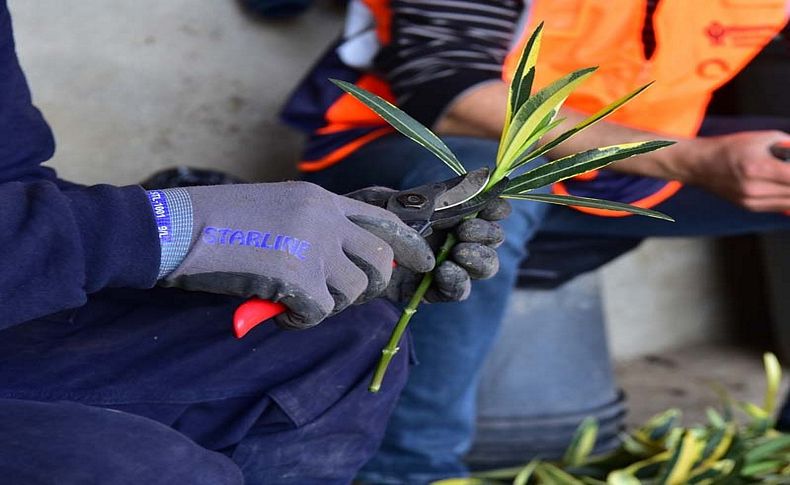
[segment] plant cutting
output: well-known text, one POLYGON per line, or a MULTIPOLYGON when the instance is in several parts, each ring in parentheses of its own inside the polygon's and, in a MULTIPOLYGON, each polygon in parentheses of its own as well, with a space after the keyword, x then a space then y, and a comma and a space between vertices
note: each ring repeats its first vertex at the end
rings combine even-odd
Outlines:
MULTIPOLYGON (((503 180, 508 180, 502 198, 611 210, 617 210, 672 221, 670 217, 658 212, 621 203, 583 197, 534 193, 536 189, 591 171, 603 168, 613 162, 671 145, 671 141, 649 141, 616 145, 587 150, 531 167, 535 161, 574 135, 607 116, 645 90, 649 85, 643 86, 617 100, 549 141, 542 141, 543 137, 563 123, 564 119, 556 118, 564 102, 574 89, 596 71, 594 67, 573 71, 532 94, 542 30, 542 23, 531 35, 522 52, 509 89, 506 116, 495 162, 484 190, 490 189, 503 180)), ((465 167, 436 134, 387 101, 348 82, 331 80, 339 87, 370 108, 398 131, 430 151, 458 175, 466 173, 465 167)), ((398 343, 433 280, 433 273, 426 273, 405 308, 379 361, 369 388, 371 392, 378 392, 390 361, 398 351, 398 343)), ((453 235, 449 234, 436 255, 437 266, 446 259, 456 241, 453 235)))
POLYGON ((670 409, 650 419, 641 427, 622 437, 622 444, 612 452, 596 456, 591 454, 597 437, 598 423, 589 417, 578 428, 563 458, 558 461, 534 460, 523 466, 480 473, 473 477, 442 480, 432 485, 652 485, 709 484, 736 485, 757 483, 770 484, 790 484, 790 435, 775 430, 773 417, 781 378, 781 368, 774 354, 766 353, 763 358, 766 376, 765 396, 762 404, 734 401, 722 390, 722 410, 707 409, 708 423, 687 428, 680 425, 680 410, 670 409), (739 411, 746 419, 742 422, 735 415, 739 411))

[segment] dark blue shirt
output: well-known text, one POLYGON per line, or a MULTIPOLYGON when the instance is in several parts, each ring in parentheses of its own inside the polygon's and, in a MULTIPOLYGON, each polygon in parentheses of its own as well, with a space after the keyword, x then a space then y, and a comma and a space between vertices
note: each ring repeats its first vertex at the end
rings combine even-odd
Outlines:
POLYGON ((140 187, 116 187, 105 185, 84 187, 58 180, 53 170, 41 166, 54 152, 54 138, 41 114, 32 104, 29 89, 15 53, 10 16, 5 0, 0 0, 0 222, 0 330, 51 313, 84 305, 88 294, 109 287, 149 288, 155 284, 159 260, 159 245, 150 207, 144 192, 140 187))

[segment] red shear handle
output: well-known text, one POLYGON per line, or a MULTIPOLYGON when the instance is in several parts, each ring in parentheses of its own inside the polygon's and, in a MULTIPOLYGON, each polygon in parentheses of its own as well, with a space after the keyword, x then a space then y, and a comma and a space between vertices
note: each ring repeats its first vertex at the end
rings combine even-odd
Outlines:
MULTIPOLYGON (((254 297, 241 304, 234 312, 233 321, 234 332, 237 338, 242 338, 252 329, 262 323, 278 315, 287 311, 287 307, 281 303, 269 301, 254 297)), ((397 263, 393 261, 392 266, 396 267, 397 263)))
POLYGON ((286 306, 281 303, 264 300, 257 298, 251 298, 239 306, 234 313, 233 325, 235 334, 237 338, 242 338, 253 328, 267 320, 276 316, 286 311, 286 306))

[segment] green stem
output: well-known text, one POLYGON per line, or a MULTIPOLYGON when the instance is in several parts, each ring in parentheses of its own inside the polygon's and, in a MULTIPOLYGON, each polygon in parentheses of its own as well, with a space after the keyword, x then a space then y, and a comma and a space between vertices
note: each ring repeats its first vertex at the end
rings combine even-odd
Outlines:
MULTIPOLYGON (((416 312, 419 304, 432 283, 434 276, 433 272, 429 272, 424 275, 414 294, 410 299, 395 327, 385 348, 382 349, 382 355, 376 367, 375 373, 369 386, 369 391, 374 393, 379 391, 382 382, 391 360, 399 350, 399 343, 412 317, 416 312)), ((436 257, 436 267, 448 258, 451 248, 456 244, 456 238, 451 232, 446 238, 436 257)))
MULTIPOLYGON (((371 382, 369 386, 369 391, 374 393, 379 391, 385 374, 391 361, 399 350, 398 346, 405 331, 412 317, 417 311, 418 307, 434 278, 433 271, 424 275, 414 294, 409 300, 394 329, 386 346, 382 350, 382 355, 377 365, 371 382)), ((452 248, 457 241, 455 234, 449 233, 436 256, 436 268, 447 259, 452 248)), ((506 170, 498 165, 483 191, 484 193, 504 177, 506 170)), ((476 217, 472 215, 467 217, 476 217)))

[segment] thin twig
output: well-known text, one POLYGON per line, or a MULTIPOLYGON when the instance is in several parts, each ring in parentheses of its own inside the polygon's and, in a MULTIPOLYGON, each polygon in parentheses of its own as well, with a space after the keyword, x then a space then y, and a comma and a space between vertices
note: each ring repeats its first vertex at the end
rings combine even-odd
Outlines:
MULTIPOLYGON (((417 308, 432 282, 434 277, 433 271, 424 275, 414 294, 409 301, 395 327, 385 348, 382 349, 382 355, 376 367, 375 373, 369 386, 369 391, 374 393, 379 391, 382 382, 391 360, 400 349, 399 344, 404 333, 413 315, 417 312, 417 308)), ((449 256, 450 251, 457 241, 455 236, 450 232, 447 236, 436 257, 436 268, 449 256)))

